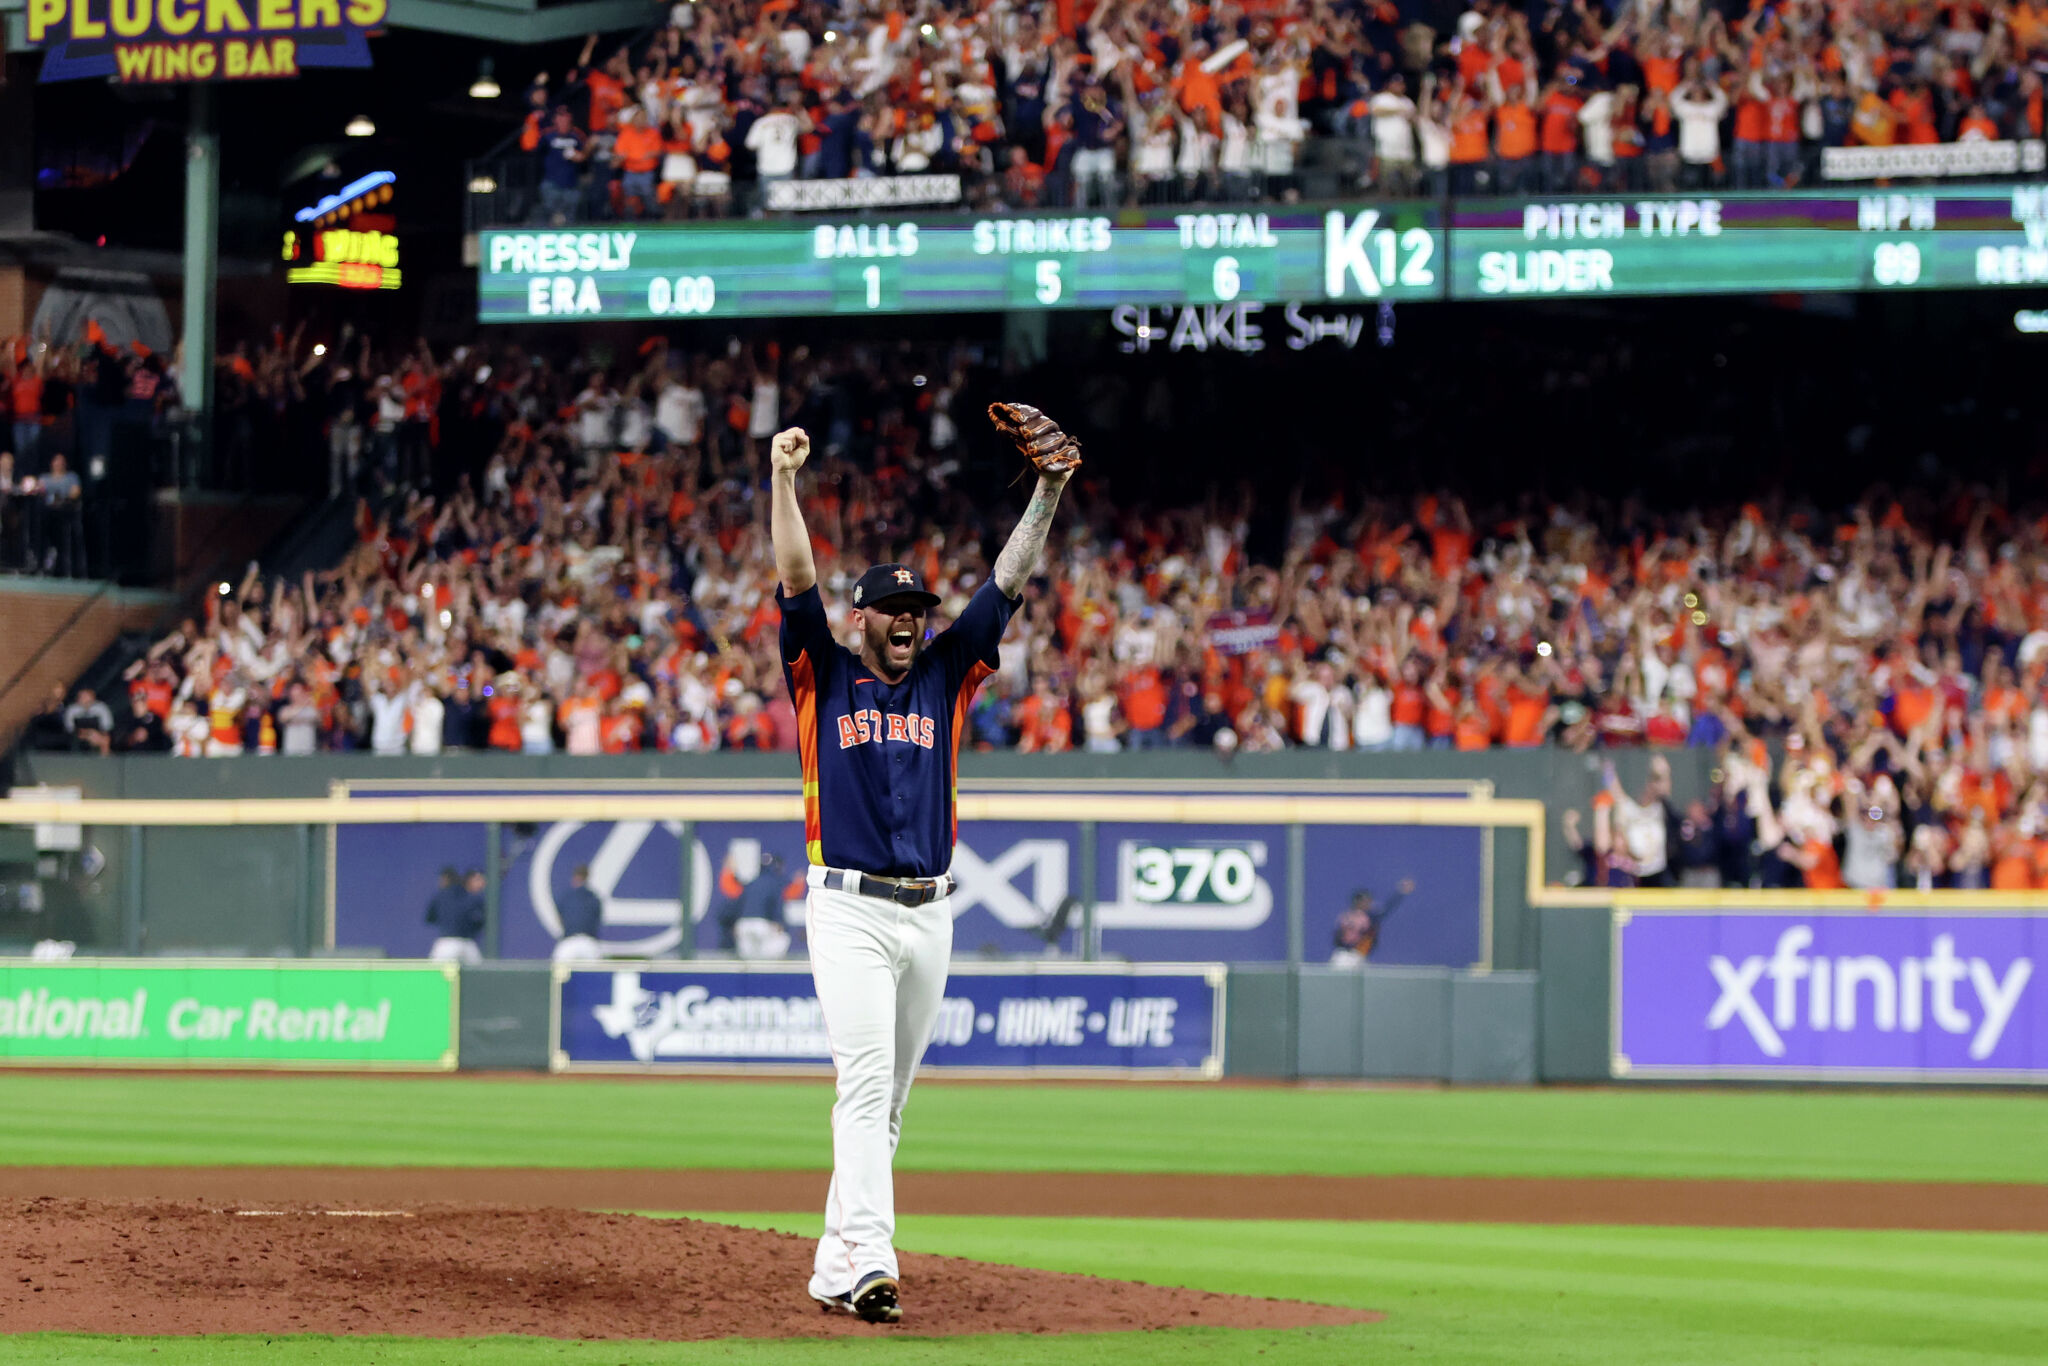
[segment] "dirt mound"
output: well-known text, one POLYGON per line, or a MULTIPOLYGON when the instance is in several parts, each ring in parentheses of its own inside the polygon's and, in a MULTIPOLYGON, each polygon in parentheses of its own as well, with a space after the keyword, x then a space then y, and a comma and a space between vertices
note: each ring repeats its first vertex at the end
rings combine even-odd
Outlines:
POLYGON ((563 1210, 436 1205, 373 1211, 282 1205, 259 1210, 180 1203, 40 1199, 0 1203, 0 1332, 67 1330, 134 1334, 371 1333, 414 1336, 539 1335, 552 1337, 693 1340, 729 1337, 805 1337, 901 1331, 925 1335, 1128 1331, 1190 1325, 1273 1328, 1372 1322, 1378 1315, 1327 1306, 1229 1296, 914 1254, 902 1256, 905 1316, 900 1328, 882 1329, 822 1311, 805 1296, 813 1244, 797 1237, 706 1223, 563 1210))

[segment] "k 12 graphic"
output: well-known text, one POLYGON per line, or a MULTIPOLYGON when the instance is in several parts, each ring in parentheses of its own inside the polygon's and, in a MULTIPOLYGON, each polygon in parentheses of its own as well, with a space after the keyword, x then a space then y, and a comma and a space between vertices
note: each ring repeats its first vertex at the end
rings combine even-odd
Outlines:
MULTIPOLYGON (((1199 965, 1173 968, 981 972, 954 969, 924 1062, 925 1067, 1040 1072, 1106 1071, 1213 1077, 1222 1074, 1222 967, 1199 965)), ((689 1070, 764 1065, 830 1066, 829 1032, 809 973, 718 968, 665 971, 558 968, 554 1070, 672 1068, 689 1070)))
POLYGON ((1616 1075, 1691 1077, 1764 1077, 1907 1080, 2048 1078, 2048 1008, 2040 968, 2048 953, 2048 915, 2022 913, 1928 914, 1853 911, 1800 914, 1617 911, 1614 1067, 1616 1075))

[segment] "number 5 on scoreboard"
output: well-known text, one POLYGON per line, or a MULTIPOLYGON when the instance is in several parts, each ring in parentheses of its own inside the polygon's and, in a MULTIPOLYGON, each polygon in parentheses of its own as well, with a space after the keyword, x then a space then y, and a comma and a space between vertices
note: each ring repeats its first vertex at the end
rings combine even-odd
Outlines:
POLYGON ((1059 261, 1047 259, 1036 262, 1035 296, 1039 304, 1049 306, 1054 304, 1062 297, 1063 285, 1059 261))

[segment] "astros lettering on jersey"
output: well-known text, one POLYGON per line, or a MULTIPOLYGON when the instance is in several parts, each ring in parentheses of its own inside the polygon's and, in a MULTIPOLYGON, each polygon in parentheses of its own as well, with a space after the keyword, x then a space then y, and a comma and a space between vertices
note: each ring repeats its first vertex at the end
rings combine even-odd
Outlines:
MULTIPOLYGON (((798 746, 803 775, 807 856, 811 863, 893 877, 930 878, 947 872, 957 837, 957 758, 969 706, 977 688, 998 666, 998 643, 1020 600, 1009 599, 990 579, 977 590, 957 620, 922 649, 901 681, 892 686, 834 638, 817 585, 792 596, 779 594, 783 667, 798 719, 798 746)), ((900 570, 899 582, 910 582, 910 571, 900 570)))

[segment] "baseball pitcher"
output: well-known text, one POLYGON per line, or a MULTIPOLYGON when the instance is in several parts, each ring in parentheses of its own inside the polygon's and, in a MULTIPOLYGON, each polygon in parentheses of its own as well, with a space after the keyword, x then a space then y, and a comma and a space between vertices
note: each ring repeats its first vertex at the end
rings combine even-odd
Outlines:
POLYGON ((1040 554, 1063 488, 1080 461, 1079 445, 1033 407, 996 403, 989 416, 1039 470, 1035 494, 985 582, 948 630, 928 639, 926 616, 937 600, 912 568, 879 564, 862 573, 851 593, 851 617, 860 634, 856 651, 837 643, 822 598, 795 482, 810 447, 802 429, 785 430, 772 439, 771 531, 780 583, 781 659, 798 720, 808 868, 807 923, 812 969, 838 1078, 832 1117, 834 1168, 809 1294, 822 1304, 876 1323, 901 1319, 892 1171, 906 1097, 943 997, 952 941, 950 866, 957 833, 954 801, 959 743, 974 691, 998 666, 998 644, 1040 554))

